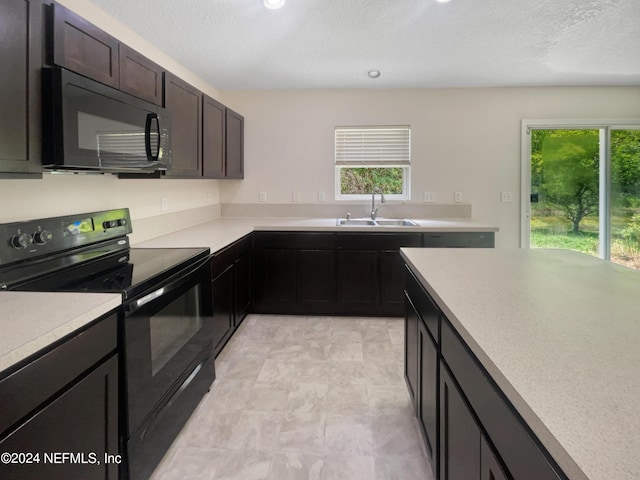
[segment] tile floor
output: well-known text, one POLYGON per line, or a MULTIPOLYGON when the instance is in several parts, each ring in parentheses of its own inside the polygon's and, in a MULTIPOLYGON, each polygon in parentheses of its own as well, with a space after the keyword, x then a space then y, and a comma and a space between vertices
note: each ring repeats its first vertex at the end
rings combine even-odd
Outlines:
POLYGON ((249 315, 216 360, 216 380, 153 475, 151 480, 212 480, 216 479, 259 480, 293 480, 303 479, 326 480, 413 480, 433 480, 430 463, 426 458, 403 377, 403 321, 395 318, 316 317, 249 315))

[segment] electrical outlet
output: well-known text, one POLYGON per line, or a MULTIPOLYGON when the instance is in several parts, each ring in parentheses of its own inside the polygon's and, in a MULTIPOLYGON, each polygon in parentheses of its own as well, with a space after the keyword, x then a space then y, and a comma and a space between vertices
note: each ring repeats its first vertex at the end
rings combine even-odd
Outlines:
POLYGON ((300 202, 300 192, 298 191, 294 191, 292 195, 292 201, 295 202, 300 202))
POLYGON ((325 202, 326 200, 325 192, 323 191, 319 191, 318 194, 318 202, 325 202))
POLYGON ((460 203, 463 201, 462 192, 455 192, 454 195, 454 200, 456 203, 460 203))
POLYGON ((512 203, 513 201, 513 194, 512 192, 508 192, 504 191, 502 192, 501 193, 501 202, 504 203, 512 203))
POLYGON ((165 196, 161 197, 161 211, 167 211, 168 209, 168 197, 163 197, 165 196))
POLYGON ((259 192, 259 201, 262 202, 266 202, 267 200, 267 192, 259 192))
POLYGON ((430 203, 435 202, 435 193, 433 192, 424 192, 423 195, 423 201, 426 203, 430 203))
POLYGON ((214 202, 215 197, 213 193, 207 193, 207 200, 208 204, 213 204, 214 202))

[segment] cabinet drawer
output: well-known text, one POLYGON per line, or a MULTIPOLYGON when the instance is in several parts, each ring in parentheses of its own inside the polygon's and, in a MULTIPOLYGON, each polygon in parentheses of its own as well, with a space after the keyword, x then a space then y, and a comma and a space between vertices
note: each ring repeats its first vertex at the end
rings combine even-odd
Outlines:
POLYGON ((251 233, 226 247, 213 253, 211 261, 213 278, 221 273, 230 266, 240 257, 251 250, 251 233))
POLYGON ((299 232, 285 233, 259 232, 255 234, 254 245, 256 249, 279 249, 283 250, 296 249, 306 250, 335 249, 335 234, 331 233, 301 233, 299 232))
POLYGON ((0 381, 0 432, 2 432, 41 404, 103 358, 117 349, 117 315, 113 314, 66 341, 0 381))
POLYGON ((441 329, 441 351, 443 357, 468 400, 472 408, 513 478, 521 480, 552 480, 565 479, 557 466, 552 466, 552 460, 548 460, 548 454, 539 447, 537 441, 510 404, 504 397, 448 322, 443 318, 441 329))
POLYGON ((408 267, 405 267, 405 286, 407 293, 423 322, 436 343, 439 341, 439 321, 440 311, 420 284, 408 267))
POLYGON ((337 248, 347 250, 398 250, 402 247, 420 247, 422 243, 420 234, 376 233, 363 234, 359 233, 339 233, 337 236, 337 248))
POLYGON ((430 248, 494 248, 494 232, 433 232, 433 233, 423 233, 423 246, 430 248))

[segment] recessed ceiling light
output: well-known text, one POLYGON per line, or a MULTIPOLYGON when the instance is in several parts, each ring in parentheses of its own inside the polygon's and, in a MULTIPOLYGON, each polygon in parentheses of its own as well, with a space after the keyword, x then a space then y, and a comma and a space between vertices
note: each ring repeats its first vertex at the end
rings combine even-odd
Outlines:
POLYGON ((263 4, 266 8, 271 9, 278 9, 284 6, 286 0, 263 0, 263 4))
POLYGON ((367 71, 367 76, 370 78, 375 79, 380 77, 381 75, 381 71, 377 70, 373 69, 375 70, 371 70, 367 71))
POLYGON ((440 3, 446 3, 450 1, 451 0, 436 0, 440 3))

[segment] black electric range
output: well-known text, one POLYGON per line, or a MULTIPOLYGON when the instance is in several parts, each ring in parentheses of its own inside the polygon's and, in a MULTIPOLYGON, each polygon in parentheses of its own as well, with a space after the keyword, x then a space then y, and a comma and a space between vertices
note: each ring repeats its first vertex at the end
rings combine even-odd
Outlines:
POLYGON ((130 248, 128 234, 133 232, 128 208, 27 221, 0 224, 0 289, 18 291, 57 291, 121 293, 123 301, 120 314, 121 410, 121 438, 127 465, 123 475, 131 480, 143 480, 149 476, 214 379, 210 252, 208 248, 130 248))

